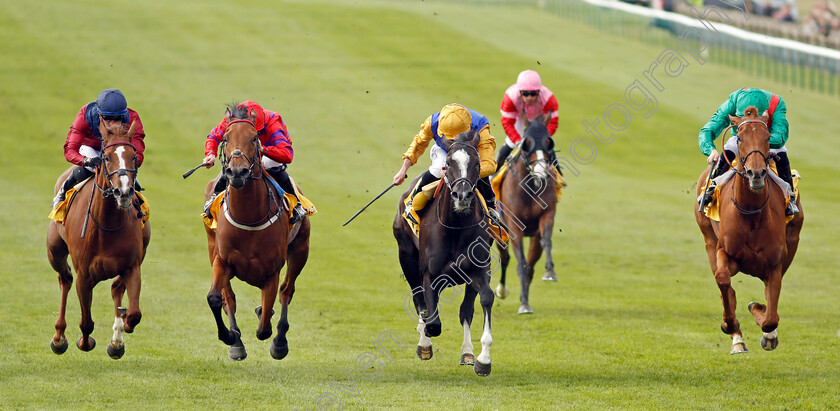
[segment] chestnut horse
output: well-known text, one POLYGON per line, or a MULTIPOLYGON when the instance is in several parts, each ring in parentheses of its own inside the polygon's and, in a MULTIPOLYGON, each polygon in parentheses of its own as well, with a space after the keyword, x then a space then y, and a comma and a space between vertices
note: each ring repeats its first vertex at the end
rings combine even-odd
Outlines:
MULTIPOLYGON (((546 126, 551 116, 541 116, 526 125, 520 150, 509 162, 509 167, 502 179, 499 199, 504 206, 502 217, 507 229, 517 263, 516 268, 521 287, 519 314, 534 313, 529 303, 529 290, 534 274, 534 266, 544 251, 546 255, 544 281, 557 281, 552 254, 552 235, 557 201, 556 180, 552 171, 548 153, 554 148, 554 143, 546 126), (524 251, 524 237, 531 237, 527 260, 524 251)), ((501 270, 500 283, 496 288, 496 295, 504 299, 509 294, 505 284, 506 272, 510 257, 507 244, 497 243, 501 259, 501 270)))
MULTIPOLYGON (((269 179, 262 166, 260 153, 261 145, 255 125, 256 113, 231 105, 227 111, 227 128, 224 132, 222 170, 229 182, 218 218, 216 232, 205 226, 212 272, 212 282, 207 300, 216 322, 219 339, 229 346, 229 358, 242 361, 247 355, 235 317, 237 300, 231 286, 231 279, 235 277, 262 290, 262 303, 256 310, 259 320, 256 336, 261 341, 272 335, 271 323, 274 301, 278 294, 281 305, 281 317, 277 325, 277 336, 273 339, 270 349, 271 357, 280 360, 288 354, 286 334, 289 328, 287 316, 289 304, 295 291, 295 281, 308 259, 310 226, 308 216, 290 228, 289 221, 289 206, 269 179), (280 271, 288 261, 285 279, 280 284, 280 271), (226 328, 221 314, 223 307, 231 325, 226 328)), ((205 200, 209 198, 216 183, 216 178, 207 185, 205 200)))
POLYGON ((464 333, 460 363, 464 365, 474 365, 474 371, 480 376, 487 376, 491 371, 490 347, 492 343, 491 328, 491 312, 494 296, 489 284, 491 239, 488 233, 487 216, 479 200, 474 194, 480 171, 477 145, 480 138, 477 132, 470 131, 457 136, 454 141, 442 139, 448 152, 439 194, 429 201, 423 210, 418 213, 421 217, 418 239, 403 217, 404 201, 417 179, 410 184, 408 191, 401 196, 393 227, 394 235, 398 245, 399 259, 405 277, 411 289, 416 312, 420 337, 416 354, 424 361, 432 358, 431 338, 442 334, 438 306, 440 294, 447 287, 466 284, 459 317, 464 333), (475 299, 478 294, 484 313, 484 324, 481 339, 482 349, 478 357, 474 357, 470 331, 474 310, 475 299))
MULTIPOLYGON (((81 315, 80 327, 82 335, 75 344, 83 351, 91 351, 95 346, 95 340, 91 337, 94 327, 91 310, 93 288, 101 281, 113 278, 111 293, 114 304, 115 321, 113 326, 114 334, 105 351, 114 359, 121 358, 125 351, 123 332, 132 333, 141 319, 139 300, 141 285, 141 264, 144 259, 151 233, 149 221, 143 224, 132 204, 137 173, 135 149, 131 142, 135 129, 135 123, 130 126, 121 123, 107 125, 103 120, 98 128, 102 137, 102 163, 95 171, 95 176, 84 183, 71 200, 64 223, 50 222, 46 240, 48 259, 53 269, 57 272, 61 291, 59 315, 55 325, 56 332, 50 344, 53 353, 62 354, 67 348, 65 313, 68 293, 74 278, 66 259, 69 253, 77 275, 76 288, 80 303, 81 315), (129 302, 128 310, 122 307, 122 298, 127 291, 129 302)), ((54 188, 56 193, 75 166, 62 173, 54 188)))
MULTIPOLYGON (((754 302, 748 304, 748 309, 764 333, 761 341, 762 349, 773 350, 778 344, 778 336, 776 331, 779 321, 777 310, 782 278, 789 267, 797 250, 804 214, 798 201, 800 211, 789 223, 785 222, 786 195, 776 182, 766 182, 769 172, 769 146, 768 115, 759 117, 755 107, 749 107, 742 118, 730 116, 733 126, 737 127, 738 145, 740 156, 734 176, 721 187, 720 206, 720 222, 713 221, 695 207, 695 217, 703 235, 710 265, 721 293, 724 312, 721 330, 732 337, 731 354, 747 351, 736 315, 736 297, 730 278, 740 271, 761 279, 765 285, 766 305, 754 302)), ((697 194, 702 194, 710 167, 700 175, 697 186, 697 194)))

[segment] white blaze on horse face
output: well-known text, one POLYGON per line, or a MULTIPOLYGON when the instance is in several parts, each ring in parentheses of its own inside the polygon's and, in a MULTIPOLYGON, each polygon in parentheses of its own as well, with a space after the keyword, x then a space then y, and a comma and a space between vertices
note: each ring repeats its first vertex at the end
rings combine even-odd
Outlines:
POLYGON ((538 177, 542 178, 546 178, 548 174, 547 169, 547 163, 545 155, 541 149, 536 152, 537 160, 536 165, 534 168, 534 172, 538 177))
MULTIPOLYGON (((123 154, 125 151, 125 146, 120 146, 115 150, 115 154, 119 160, 119 169, 128 169, 125 159, 123 158, 123 154)), ((130 180, 127 175, 123 175, 119 177, 120 181, 120 189, 123 191, 127 190, 130 186, 130 180)))
POLYGON ((460 149, 453 153, 451 158, 456 162, 460 172, 460 177, 467 177, 467 168, 469 161, 469 156, 465 149, 460 149))

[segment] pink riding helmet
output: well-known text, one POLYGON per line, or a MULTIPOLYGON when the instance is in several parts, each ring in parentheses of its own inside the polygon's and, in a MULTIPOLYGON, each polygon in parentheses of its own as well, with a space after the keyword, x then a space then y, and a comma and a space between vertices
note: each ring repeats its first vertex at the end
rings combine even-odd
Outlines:
POLYGON ((530 70, 526 70, 521 72, 518 76, 517 81, 517 85, 520 90, 540 90, 542 86, 541 79, 539 75, 536 71, 530 70))

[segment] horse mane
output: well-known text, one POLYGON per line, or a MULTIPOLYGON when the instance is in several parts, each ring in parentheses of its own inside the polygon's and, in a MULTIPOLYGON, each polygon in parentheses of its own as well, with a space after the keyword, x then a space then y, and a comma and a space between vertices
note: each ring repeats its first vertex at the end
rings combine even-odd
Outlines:
POLYGON ((749 117, 759 117, 757 108, 753 106, 749 106, 744 112, 744 118, 749 117))
POLYGON ((478 131, 472 130, 468 130, 462 133, 461 133, 454 138, 453 143, 459 143, 471 145, 476 147, 479 140, 479 135, 478 131))
POLYGON ((245 105, 240 102, 233 102, 226 106, 227 110, 230 114, 230 117, 236 119, 249 119, 249 108, 245 105))

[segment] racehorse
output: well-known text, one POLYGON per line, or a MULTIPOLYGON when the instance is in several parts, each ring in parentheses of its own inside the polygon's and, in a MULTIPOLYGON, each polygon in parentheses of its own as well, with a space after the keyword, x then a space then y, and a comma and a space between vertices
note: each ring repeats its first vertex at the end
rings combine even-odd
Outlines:
MULTIPOLYGON (((769 173, 769 146, 768 115, 758 116, 756 107, 749 107, 742 118, 730 116, 730 120, 737 129, 738 145, 740 156, 734 176, 721 187, 720 203, 720 222, 713 221, 695 207, 695 218, 705 239, 705 246, 713 274, 720 290, 724 311, 721 330, 732 337, 731 354, 747 351, 735 313, 736 301, 735 292, 731 285, 731 277, 740 271, 761 279, 765 285, 766 305, 754 302, 748 304, 748 309, 764 333, 761 342, 762 348, 769 351, 778 346, 778 335, 776 331, 779 321, 777 309, 782 279, 793 259, 797 249, 804 216, 801 205, 797 200, 800 211, 789 223, 785 222, 786 195, 777 183, 766 181, 769 173)), ((697 187, 698 196, 705 190, 705 182, 710 171, 711 166, 701 174, 697 187)))
MULTIPOLYGON (((50 344, 52 352, 63 355, 67 348, 65 313, 68 293, 74 278, 66 259, 69 253, 77 275, 76 288, 80 303, 81 314, 80 327, 82 334, 76 344, 81 351, 91 351, 95 346, 95 339, 91 335, 95 326, 91 314, 92 290, 99 282, 113 278, 111 293, 114 304, 115 321, 113 326, 114 334, 105 351, 114 359, 120 359, 125 351, 123 332, 132 333, 141 319, 139 300, 141 285, 141 267, 150 239, 151 229, 148 221, 144 224, 138 217, 132 204, 137 173, 135 149, 131 142, 137 125, 113 124, 107 125, 103 120, 99 126, 102 142, 102 163, 95 171, 95 176, 83 185, 70 200, 64 223, 50 222, 46 240, 48 259, 53 269, 57 272, 61 291, 59 315, 55 325, 56 332, 50 344), (127 291, 129 302, 128 310, 122 307, 122 298, 127 291)), ((54 185, 56 193, 75 165, 64 172, 54 185)))
MULTIPOLYGON (((235 317, 236 299, 230 281, 234 277, 261 289, 262 301, 255 311, 260 320, 256 333, 258 340, 265 340, 272 335, 271 323, 274 301, 278 294, 281 305, 281 317, 277 325, 277 336, 272 340, 270 355, 277 360, 284 358, 289 352, 286 336, 289 326, 287 315, 288 307, 295 290, 295 281, 308 260, 310 224, 307 216, 290 228, 289 221, 289 206, 269 179, 261 163, 261 143, 255 126, 256 114, 232 104, 226 112, 227 128, 224 133, 222 167, 229 184, 224 196, 215 231, 205 225, 210 260, 212 267, 212 281, 207 300, 216 322, 219 339, 230 346, 228 356, 236 361, 245 359, 247 355, 235 317), (231 325, 226 328, 221 314, 223 307, 231 325), (288 263, 284 281, 280 284, 280 270, 288 263)), ((217 180, 213 179, 207 184, 205 200, 209 199, 217 180)))
MULTIPOLYGON (((500 189, 500 199, 505 208, 502 218, 507 227, 509 236, 517 262, 517 271, 521 287, 519 314, 533 313, 529 300, 529 290, 534 274, 534 266, 545 249, 546 256, 545 266, 546 272, 541 279, 548 281, 557 281, 552 254, 552 235, 557 201, 556 180, 552 172, 548 154, 555 146, 546 126, 551 116, 541 116, 531 122, 527 122, 520 150, 509 162, 509 169, 502 178, 500 189), (527 260, 524 253, 524 237, 530 237, 530 245, 527 260)), ((500 283, 496 288, 496 295, 504 299, 509 294, 505 284, 507 266, 510 260, 507 244, 497 243, 501 259, 501 270, 500 283)))
POLYGON ((474 365, 474 371, 480 376, 487 376, 491 371, 490 347, 492 343, 491 328, 491 310, 494 299, 493 292, 489 285, 491 240, 488 231, 487 217, 480 200, 474 195, 480 172, 478 146, 479 134, 470 130, 452 140, 442 139, 448 152, 439 194, 429 201, 420 214, 419 238, 415 236, 403 217, 404 201, 417 179, 410 186, 408 191, 402 195, 392 229, 399 248, 399 260, 405 277, 411 289, 416 312, 419 316, 417 331, 421 335, 416 354, 424 361, 433 356, 431 337, 440 336, 441 330, 438 306, 440 294, 447 287, 465 284, 459 319, 464 331, 464 338, 460 363, 464 365, 474 365), (470 332, 476 295, 480 295, 480 302, 485 316, 481 341, 482 348, 478 358, 474 356, 470 332))

